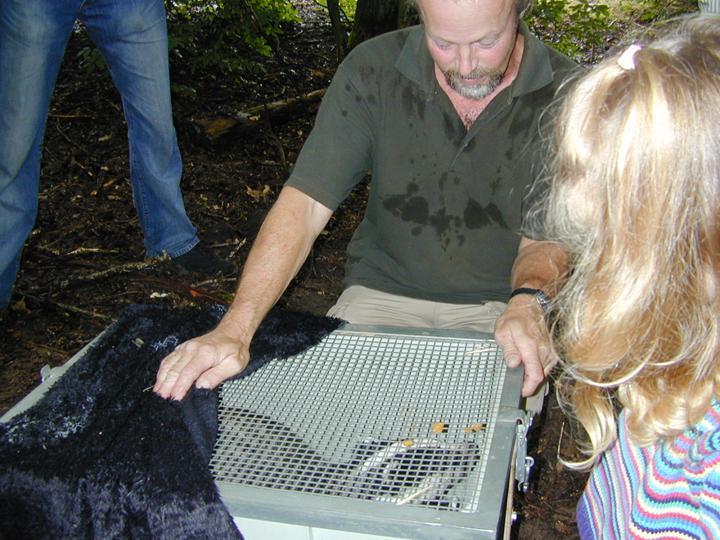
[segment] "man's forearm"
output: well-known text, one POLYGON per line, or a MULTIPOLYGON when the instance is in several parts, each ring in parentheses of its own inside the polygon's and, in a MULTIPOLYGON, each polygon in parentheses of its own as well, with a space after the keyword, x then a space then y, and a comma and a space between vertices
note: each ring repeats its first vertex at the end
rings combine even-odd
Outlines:
POLYGON ((511 277, 511 288, 516 289, 522 287, 541 289, 548 295, 552 297, 556 295, 566 276, 568 265, 567 251, 562 245, 555 242, 533 240, 523 237, 521 240, 516 259, 513 265, 511 277))
MULTIPOLYGON (((542 307, 537 298, 530 294, 518 294, 509 300, 507 308, 497 321, 495 327, 495 339, 502 349, 507 366, 513 368, 523 363, 525 371, 521 395, 527 397, 534 393, 558 360, 550 344, 545 316, 542 307)), ((512 270, 511 285, 512 289, 525 288, 542 290, 547 296, 552 297, 556 295, 566 275, 568 259, 566 251, 559 243, 536 241, 523 237, 520 243, 517 256, 512 270)))
POLYGON ((331 210, 294 188, 284 188, 266 218, 261 228, 245 263, 232 305, 220 324, 227 332, 249 341, 264 317, 281 296, 306 259, 316 238, 326 225, 332 214, 331 210))

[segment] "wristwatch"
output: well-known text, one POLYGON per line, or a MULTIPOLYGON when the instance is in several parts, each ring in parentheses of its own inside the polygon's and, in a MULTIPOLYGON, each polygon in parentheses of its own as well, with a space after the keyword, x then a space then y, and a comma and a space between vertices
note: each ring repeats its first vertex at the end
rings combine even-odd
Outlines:
POLYGON ((539 289, 529 288, 525 287, 521 287, 513 290, 510 295, 509 299, 522 294, 532 295, 540 306, 545 314, 549 314, 551 303, 550 299, 545 292, 539 289))

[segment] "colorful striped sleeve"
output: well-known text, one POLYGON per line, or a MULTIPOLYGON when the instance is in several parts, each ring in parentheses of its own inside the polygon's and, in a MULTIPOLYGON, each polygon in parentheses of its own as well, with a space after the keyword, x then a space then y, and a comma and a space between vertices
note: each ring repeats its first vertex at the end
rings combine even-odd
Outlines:
POLYGON ((618 440, 605 453, 593 471, 577 509, 578 528, 582 539, 698 539, 705 540, 720 539, 720 403, 715 399, 711 408, 700 422, 675 439, 644 448, 634 445, 628 437, 624 412, 619 419, 618 440))

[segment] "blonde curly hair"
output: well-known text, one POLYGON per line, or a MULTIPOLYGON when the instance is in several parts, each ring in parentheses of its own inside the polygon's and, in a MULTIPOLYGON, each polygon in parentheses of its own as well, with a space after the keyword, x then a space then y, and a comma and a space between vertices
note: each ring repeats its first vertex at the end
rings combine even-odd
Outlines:
POLYGON ((716 289, 720 278, 720 16, 698 15, 680 19, 623 55, 615 54, 573 83, 555 124, 556 157, 550 171, 551 181, 544 210, 547 237, 567 245, 572 265, 567 281, 554 303, 559 318, 554 326, 554 345, 563 360, 563 373, 558 384, 561 400, 574 413, 589 437, 584 449, 588 458, 568 464, 576 468, 587 468, 615 441, 618 406, 626 409, 630 437, 640 446, 675 437, 700 419, 720 390, 720 303, 716 289))

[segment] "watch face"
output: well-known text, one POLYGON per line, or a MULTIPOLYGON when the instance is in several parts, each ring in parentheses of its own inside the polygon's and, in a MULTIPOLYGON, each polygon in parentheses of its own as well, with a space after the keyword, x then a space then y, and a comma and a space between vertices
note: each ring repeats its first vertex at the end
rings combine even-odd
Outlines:
POLYGON ((540 289, 537 289, 521 287, 516 289, 511 293, 510 298, 520 294, 532 295, 543 310, 546 313, 550 312, 551 302, 550 298, 540 289))
POLYGON ((544 311, 547 312, 549 311, 551 302, 548 296, 542 291, 538 290, 534 295, 537 301, 544 311))

